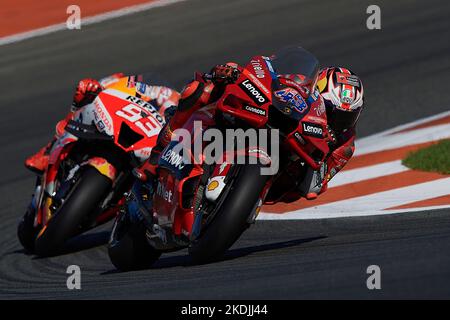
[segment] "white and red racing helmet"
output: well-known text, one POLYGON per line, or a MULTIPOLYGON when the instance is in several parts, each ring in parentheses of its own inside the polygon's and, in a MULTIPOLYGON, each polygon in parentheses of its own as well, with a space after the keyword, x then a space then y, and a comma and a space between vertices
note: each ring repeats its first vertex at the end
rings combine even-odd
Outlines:
POLYGON ((326 104, 328 120, 334 130, 341 131, 355 126, 363 107, 364 99, 364 92, 362 83, 358 76, 348 69, 340 67, 328 67, 321 70, 318 78, 317 85, 326 104))

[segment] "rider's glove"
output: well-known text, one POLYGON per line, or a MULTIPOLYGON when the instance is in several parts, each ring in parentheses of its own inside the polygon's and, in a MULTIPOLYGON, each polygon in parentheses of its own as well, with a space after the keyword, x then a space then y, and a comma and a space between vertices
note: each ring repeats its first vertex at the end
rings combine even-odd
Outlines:
POLYGON ((212 81, 218 84, 226 84, 235 82, 238 78, 240 74, 240 73, 239 69, 234 66, 228 65, 216 65, 216 66, 212 68, 210 73, 211 75, 212 81))
POLYGON ((87 78, 80 81, 77 86, 75 94, 73 100, 73 105, 75 108, 79 108, 93 101, 98 94, 103 88, 101 84, 96 80, 87 78))
POLYGON ((174 105, 169 107, 164 111, 164 115, 165 121, 166 123, 170 121, 170 120, 175 114, 177 110, 177 107, 174 105))

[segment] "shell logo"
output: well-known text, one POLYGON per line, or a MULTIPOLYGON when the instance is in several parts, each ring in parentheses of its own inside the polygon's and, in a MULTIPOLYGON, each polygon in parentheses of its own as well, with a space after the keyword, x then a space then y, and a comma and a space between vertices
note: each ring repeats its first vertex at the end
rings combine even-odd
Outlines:
POLYGON ((219 185, 218 181, 214 180, 212 181, 208 184, 207 189, 208 191, 212 191, 216 189, 219 185))

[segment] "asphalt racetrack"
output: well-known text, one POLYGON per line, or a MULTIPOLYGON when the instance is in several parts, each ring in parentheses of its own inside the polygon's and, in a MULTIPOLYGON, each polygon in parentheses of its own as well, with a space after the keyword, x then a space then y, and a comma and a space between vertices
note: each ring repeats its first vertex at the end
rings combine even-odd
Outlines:
POLYGON ((119 71, 130 73, 155 71, 179 89, 192 75, 194 70, 206 71, 215 64, 230 61, 244 62, 254 54, 268 54, 285 45, 299 44, 316 54, 323 65, 346 65, 361 77, 365 85, 366 107, 359 122, 359 135, 363 136, 448 110, 450 105, 450 42, 450 1, 376 1, 381 8, 382 30, 366 29, 366 9, 371 1, 298 1, 290 0, 208 1, 192 0, 84 27, 80 30, 67 30, 0 47, 0 143, 1 147, 0 204, 0 299, 43 298, 121 298, 208 299, 383 298, 450 298, 450 210, 370 217, 299 221, 259 221, 247 231, 222 261, 202 266, 191 266, 185 251, 164 255, 153 269, 119 274, 109 261, 104 244, 108 239, 107 226, 76 239, 67 254, 59 257, 38 259, 23 253, 16 237, 16 226, 25 209, 33 188, 34 178, 23 166, 23 160, 50 139, 56 122, 66 114, 77 79, 85 77, 100 77, 119 71), (82 290, 68 290, 66 268, 74 263, 82 269, 82 290), (381 290, 368 290, 366 286, 368 265, 378 265, 381 269, 381 290))

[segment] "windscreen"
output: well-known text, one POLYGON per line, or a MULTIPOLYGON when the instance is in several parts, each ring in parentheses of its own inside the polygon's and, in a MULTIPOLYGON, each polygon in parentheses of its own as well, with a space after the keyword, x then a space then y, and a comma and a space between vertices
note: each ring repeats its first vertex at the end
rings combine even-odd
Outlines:
POLYGON ((295 81, 298 85, 306 87, 310 93, 313 88, 317 79, 319 68, 319 62, 315 56, 301 47, 288 47, 281 50, 271 57, 271 63, 279 79, 287 79, 295 81))

